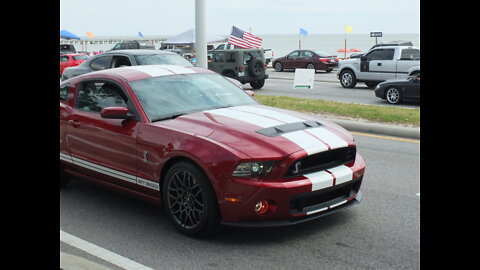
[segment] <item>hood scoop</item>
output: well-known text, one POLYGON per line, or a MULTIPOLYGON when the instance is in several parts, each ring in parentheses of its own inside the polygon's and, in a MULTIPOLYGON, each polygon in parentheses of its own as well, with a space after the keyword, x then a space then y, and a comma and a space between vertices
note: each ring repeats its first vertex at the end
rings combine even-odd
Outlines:
POLYGON ((284 124, 256 130, 256 134, 257 133, 270 137, 278 136, 287 133, 312 128, 321 127, 322 125, 321 123, 314 121, 305 121, 301 122, 297 122, 284 124))

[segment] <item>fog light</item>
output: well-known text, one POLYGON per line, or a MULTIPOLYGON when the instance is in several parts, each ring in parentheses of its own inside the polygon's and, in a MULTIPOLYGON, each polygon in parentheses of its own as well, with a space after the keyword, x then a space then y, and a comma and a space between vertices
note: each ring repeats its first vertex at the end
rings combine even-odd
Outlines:
POLYGON ((269 207, 268 202, 265 200, 264 200, 257 202, 257 203, 254 208, 257 213, 261 215, 266 213, 269 207))

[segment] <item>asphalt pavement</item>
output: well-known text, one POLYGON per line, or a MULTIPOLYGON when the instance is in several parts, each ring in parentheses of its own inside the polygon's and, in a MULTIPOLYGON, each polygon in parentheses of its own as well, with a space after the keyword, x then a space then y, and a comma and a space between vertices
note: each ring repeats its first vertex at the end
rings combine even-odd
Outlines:
MULTIPOLYGON (((320 219, 294 226, 274 228, 248 228, 222 227, 216 234, 206 238, 193 238, 184 236, 176 231, 161 208, 138 199, 111 191, 86 182, 76 181, 60 192, 60 230, 129 259, 114 259, 112 263, 104 257, 97 257, 85 251, 92 248, 79 249, 64 242, 60 243, 61 251, 75 256, 73 261, 88 264, 82 258, 115 270, 120 270, 119 262, 131 260, 144 265, 146 269, 322 269, 420 269, 420 194, 419 142, 387 139, 354 134, 359 153, 364 157, 367 166, 362 186, 363 199, 360 204, 320 219)), ((65 261, 73 258, 64 256, 64 270, 78 270, 74 268, 68 268, 65 261)), ((98 269, 82 267, 80 269, 98 269)), ((143 269, 139 267, 126 269, 143 269)))
MULTIPOLYGON (((420 139, 420 127, 409 127, 373 122, 368 122, 349 120, 329 117, 328 120, 336 123, 348 130, 353 131, 371 133, 392 136, 417 139, 420 139)), ((335 83, 340 85, 339 81, 336 75, 336 69, 331 72, 317 71, 314 76, 315 76, 314 81, 319 82, 335 83)), ((269 75, 269 79, 276 79, 293 81, 295 74, 293 70, 289 70, 281 72, 277 72, 271 68, 267 68, 267 74, 269 75)), ((375 98, 372 93, 372 98, 377 101, 381 99, 375 98)))

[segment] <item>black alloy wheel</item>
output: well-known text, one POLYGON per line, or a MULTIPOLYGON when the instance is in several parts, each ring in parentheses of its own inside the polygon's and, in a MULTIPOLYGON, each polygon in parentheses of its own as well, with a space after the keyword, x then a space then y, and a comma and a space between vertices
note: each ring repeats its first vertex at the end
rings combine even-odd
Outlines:
POLYGON ((163 199, 165 208, 172 222, 179 231, 187 235, 193 236, 207 234, 213 232, 219 223, 218 212, 218 208, 214 194, 208 179, 202 171, 196 166, 187 162, 179 162, 171 167, 166 176, 163 187, 163 199))

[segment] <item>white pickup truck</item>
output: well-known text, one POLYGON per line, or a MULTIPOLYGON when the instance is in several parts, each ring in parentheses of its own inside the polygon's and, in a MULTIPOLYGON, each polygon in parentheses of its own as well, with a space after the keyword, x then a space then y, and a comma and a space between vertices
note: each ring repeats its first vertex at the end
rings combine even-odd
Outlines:
MULTIPOLYGON (((267 65, 271 66, 270 62, 271 63, 272 62, 274 54, 272 49, 261 49, 264 51, 265 63, 267 65)), ((241 49, 241 48, 229 43, 222 43, 218 45, 214 50, 222 50, 237 49, 241 49)))
POLYGON ((346 60, 340 62, 337 71, 337 76, 341 84, 345 88, 352 88, 356 86, 357 82, 364 82, 369 88, 373 88, 379 83, 386 80, 394 78, 401 78, 411 76, 420 73, 420 49, 412 46, 374 46, 372 49, 360 57, 346 60))

